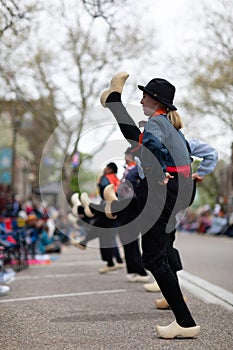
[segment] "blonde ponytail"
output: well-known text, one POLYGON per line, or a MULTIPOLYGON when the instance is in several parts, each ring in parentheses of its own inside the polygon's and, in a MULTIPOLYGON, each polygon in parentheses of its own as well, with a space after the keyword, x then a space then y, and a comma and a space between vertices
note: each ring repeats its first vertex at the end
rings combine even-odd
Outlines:
POLYGON ((160 108, 163 109, 167 109, 168 111, 167 113, 167 117, 168 119, 174 127, 178 130, 182 128, 183 128, 183 123, 179 114, 176 110, 168 110, 167 108, 166 106, 161 103, 157 103, 158 109, 160 108))
POLYGON ((172 124, 177 130, 182 128, 183 127, 183 123, 179 114, 177 111, 172 110, 167 113, 167 117, 170 121, 172 124))

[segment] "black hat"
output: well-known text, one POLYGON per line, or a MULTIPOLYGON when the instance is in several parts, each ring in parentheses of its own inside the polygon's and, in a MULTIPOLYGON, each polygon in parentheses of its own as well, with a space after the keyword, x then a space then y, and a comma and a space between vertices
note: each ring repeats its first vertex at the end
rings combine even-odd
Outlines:
POLYGON ((113 169, 111 170, 115 173, 117 173, 118 169, 117 165, 115 163, 111 162, 108 164, 107 163, 107 167, 111 169, 113 169))
POLYGON ((153 78, 145 87, 141 85, 138 85, 138 88, 149 95, 156 100, 160 102, 171 110, 177 110, 177 108, 173 105, 173 101, 175 93, 175 88, 171 83, 164 79, 158 78, 153 78))

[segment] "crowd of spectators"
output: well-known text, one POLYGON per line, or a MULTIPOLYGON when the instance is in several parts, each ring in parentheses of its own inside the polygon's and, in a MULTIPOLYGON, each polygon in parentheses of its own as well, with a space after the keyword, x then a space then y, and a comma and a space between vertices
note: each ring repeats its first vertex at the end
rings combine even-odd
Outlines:
POLYGON ((208 205, 205 205, 195 210, 193 208, 189 208, 181 217, 179 221, 178 230, 188 232, 197 232, 201 234, 220 235, 226 235, 233 238, 233 212, 231 215, 227 215, 218 203, 217 203, 213 209, 208 205))
POLYGON ((0 215, 0 295, 5 294, 11 289, 7 284, 14 280, 15 272, 27 267, 33 262, 43 261, 48 254, 61 252, 62 244, 69 241, 69 230, 71 226, 65 213, 51 206, 46 206, 39 201, 33 202, 29 200, 22 202, 15 195, 7 203, 0 215))

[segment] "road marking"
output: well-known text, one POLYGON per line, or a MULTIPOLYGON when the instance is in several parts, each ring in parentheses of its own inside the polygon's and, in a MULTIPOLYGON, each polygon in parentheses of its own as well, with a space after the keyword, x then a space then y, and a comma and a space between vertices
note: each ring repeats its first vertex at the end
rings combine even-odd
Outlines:
POLYGON ((220 304, 229 310, 233 311, 233 294, 230 292, 201 278, 185 271, 179 271, 180 284, 192 292, 191 293, 208 303, 220 304))
POLYGON ((8 303, 12 302, 38 300, 47 299, 58 298, 83 296, 88 295, 105 294, 122 293, 128 291, 126 290, 118 289, 120 290, 105 290, 99 291, 85 292, 71 293, 65 294, 49 295, 41 296, 29 297, 10 299, 0 300, 0 303, 8 303))
POLYGON ((24 280, 35 280, 45 278, 64 278, 69 277, 84 276, 88 275, 89 276, 93 276, 98 274, 95 272, 81 272, 79 273, 71 273, 51 274, 47 274, 35 276, 17 276, 15 279, 15 281, 24 280))

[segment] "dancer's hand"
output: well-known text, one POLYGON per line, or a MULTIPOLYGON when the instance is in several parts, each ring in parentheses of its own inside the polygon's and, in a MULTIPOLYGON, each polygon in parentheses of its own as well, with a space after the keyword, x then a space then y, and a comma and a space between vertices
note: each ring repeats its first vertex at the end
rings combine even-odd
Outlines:
POLYGON ((201 176, 196 173, 192 174, 192 179, 196 181, 197 182, 202 182, 203 178, 203 176, 201 176))
POLYGON ((140 121, 139 120, 138 126, 139 124, 139 128, 144 128, 144 127, 147 122, 144 120, 140 121))
POLYGON ((169 181, 171 179, 175 177, 171 175, 167 172, 165 172, 165 177, 163 181, 162 182, 158 182, 162 185, 166 185, 169 181))

